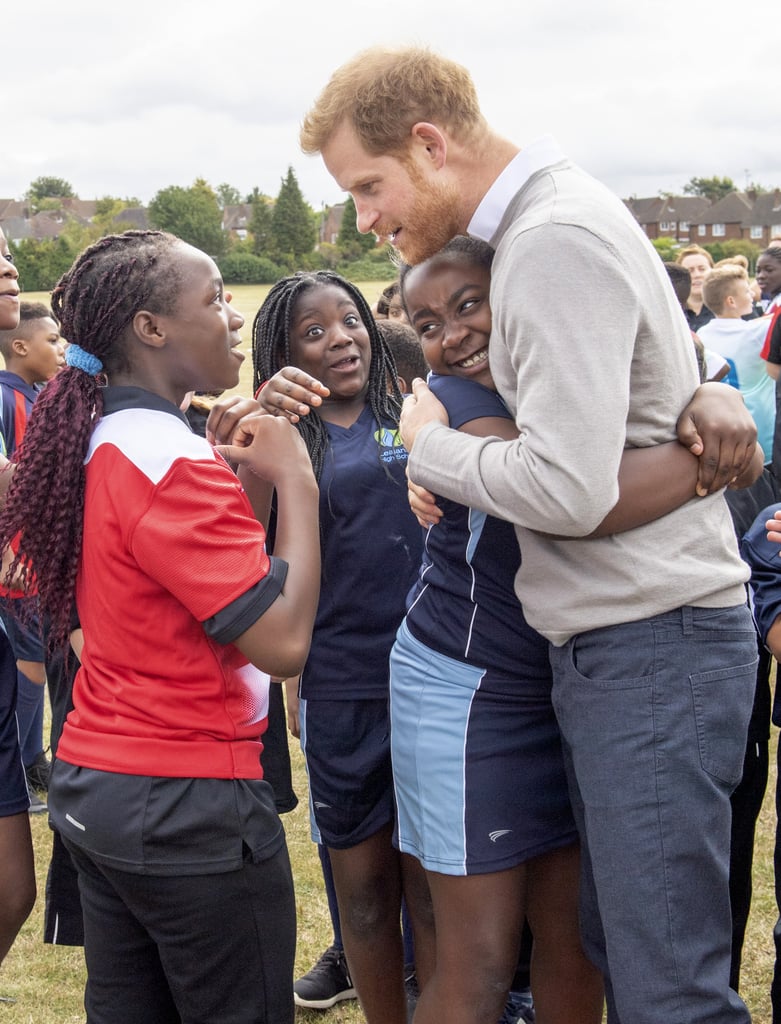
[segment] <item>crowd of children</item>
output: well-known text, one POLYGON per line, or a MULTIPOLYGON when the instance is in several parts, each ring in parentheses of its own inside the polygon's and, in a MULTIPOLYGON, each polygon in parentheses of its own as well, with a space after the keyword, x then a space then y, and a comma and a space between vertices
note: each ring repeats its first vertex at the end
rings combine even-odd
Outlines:
MULTIPOLYGON (((292 1022, 295 1004, 323 1009, 356 994, 369 1024, 436 1024, 514 1024, 535 1019, 526 990, 513 992, 525 921, 533 934, 531 991, 541 1024, 601 1021, 604 979, 582 944, 578 913, 580 852, 546 642, 526 621, 513 585, 523 556, 511 524, 477 508, 409 486, 399 423, 403 397, 425 373, 453 428, 472 437, 518 440, 518 428, 496 389, 488 359, 492 247, 460 236, 414 267, 406 265, 373 314, 358 288, 332 271, 297 273, 274 285, 252 324, 253 397, 204 407, 201 437, 183 413, 192 392, 220 392, 239 383, 241 319, 212 259, 164 232, 145 231, 105 237, 81 254, 53 291, 52 307, 20 304, 18 276, 0 232, 0 382, 4 503, 0 513, 5 592, 0 634, 2 791, 0 795, 0 961, 35 900, 27 785, 49 788, 49 813, 59 843, 78 873, 88 978, 85 999, 89 1024, 292 1022), (331 904, 334 942, 311 974, 293 984, 295 929, 293 880, 278 812, 296 802, 288 783, 272 791, 272 745, 263 757, 271 705, 281 714, 281 681, 306 761, 312 839, 318 843, 331 904), (50 778, 42 745, 43 662, 58 655, 70 667, 79 660, 50 778), (26 715, 26 684, 34 688, 35 709, 26 715), (403 982, 415 970, 413 1002, 403 982)), ((752 448, 754 424, 747 416, 733 432, 735 404, 722 391, 694 400, 712 403, 693 452, 687 416, 676 440, 626 450, 618 470, 619 500, 589 536, 611 537, 665 517, 703 492, 699 454, 718 450, 733 469, 731 487, 748 502, 733 517, 752 576, 759 637, 774 655, 781 651, 777 548, 781 524, 772 475, 752 448)), ((756 424, 768 464, 776 425, 775 363, 780 362, 781 247, 771 246, 761 256, 756 277, 770 314, 757 318, 746 269, 734 263, 713 267, 691 250, 678 265, 697 282, 689 318, 705 348, 721 355, 756 424)), ((732 987, 736 989, 750 890, 750 849, 734 867, 732 987)), ((752 834, 765 784, 760 763, 736 809, 750 806, 732 847, 752 834)), ((766 704, 768 658, 756 697, 766 704)))

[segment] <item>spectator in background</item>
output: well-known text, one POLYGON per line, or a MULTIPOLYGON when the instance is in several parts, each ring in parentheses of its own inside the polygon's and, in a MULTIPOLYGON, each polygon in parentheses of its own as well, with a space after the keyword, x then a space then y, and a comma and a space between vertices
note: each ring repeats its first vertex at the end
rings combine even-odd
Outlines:
POLYGON ((761 290, 765 313, 774 313, 781 305, 781 242, 770 246, 761 253, 757 261, 756 274, 757 282, 761 290))
POLYGON ((408 323, 407 315, 402 302, 399 280, 396 280, 386 287, 382 292, 377 302, 376 307, 375 319, 388 319, 408 323))
POLYGON ((677 263, 689 270, 691 278, 691 290, 685 309, 687 320, 692 331, 697 333, 700 327, 714 317, 712 311, 705 305, 702 294, 702 286, 705 276, 713 266, 713 260, 710 254, 703 248, 697 245, 692 245, 682 248, 675 259, 677 263))
MULTIPOLYGON (((20 307, 20 321, 15 329, 0 331, 0 349, 6 369, 0 372, 0 440, 6 455, 16 463, 32 407, 42 388, 65 364, 65 345, 49 308, 42 304, 22 301, 20 307)), ((48 790, 50 763, 44 751, 43 738, 45 672, 41 628, 36 610, 32 610, 37 602, 33 595, 9 594, 5 588, 0 588, 8 602, 2 618, 16 657, 18 679, 17 716, 22 757, 31 794, 31 812, 45 812, 46 806, 36 793, 48 790), (11 611, 16 602, 24 602, 31 611, 22 622, 11 611)))
POLYGON ((396 366, 400 389, 403 394, 411 393, 412 381, 417 377, 425 379, 429 370, 429 366, 423 353, 419 338, 407 321, 391 320, 377 320, 377 325, 393 356, 396 366))
MULTIPOLYGON (((723 357, 712 351, 707 350, 701 339, 695 332, 691 330, 691 335, 695 350, 699 374, 701 382, 710 381, 721 381, 729 373, 729 365, 723 357)), ((691 275, 688 269, 676 262, 665 262, 664 265, 673 286, 675 294, 684 314, 687 315, 687 303, 691 289, 691 275)))
MULTIPOLYGON (((0 964, 11 947, 19 931, 33 908, 36 896, 36 881, 28 810, 30 802, 20 751, 16 718, 17 675, 14 654, 4 630, 0 627, 0 964)), ((0 229, 0 329, 15 329, 19 322, 20 308, 18 274, 4 233, 0 229)), ((5 456, 0 455, 0 478, 5 491, 12 476, 5 456)))
POLYGON ((766 462, 770 462, 776 414, 774 382, 766 371, 766 364, 761 355, 769 324, 769 318, 743 320, 743 316, 752 312, 753 302, 746 271, 740 264, 730 263, 716 267, 707 274, 703 286, 703 299, 715 314, 713 319, 701 327, 699 333, 703 344, 726 359, 730 368, 726 381, 740 391, 758 429, 758 440, 765 454, 766 462))

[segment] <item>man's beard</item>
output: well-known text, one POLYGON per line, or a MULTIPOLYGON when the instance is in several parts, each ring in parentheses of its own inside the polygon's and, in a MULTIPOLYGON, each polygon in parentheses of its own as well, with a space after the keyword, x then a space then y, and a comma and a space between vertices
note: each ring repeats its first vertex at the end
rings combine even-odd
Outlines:
POLYGON ((454 184, 436 184, 426 180, 414 164, 410 164, 410 176, 415 189, 415 202, 403 224, 398 249, 404 262, 410 265, 419 264, 433 255, 455 236, 464 232, 459 217, 458 190, 454 184))

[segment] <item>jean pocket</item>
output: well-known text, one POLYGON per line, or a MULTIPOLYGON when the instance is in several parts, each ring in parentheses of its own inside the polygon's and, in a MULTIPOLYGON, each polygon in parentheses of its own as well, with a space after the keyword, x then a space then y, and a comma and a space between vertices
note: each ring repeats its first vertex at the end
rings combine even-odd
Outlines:
POLYGON ((690 675, 690 679, 700 761, 703 770, 728 786, 735 787, 740 781, 743 769, 748 725, 752 711, 756 682, 756 660, 743 665, 690 675))

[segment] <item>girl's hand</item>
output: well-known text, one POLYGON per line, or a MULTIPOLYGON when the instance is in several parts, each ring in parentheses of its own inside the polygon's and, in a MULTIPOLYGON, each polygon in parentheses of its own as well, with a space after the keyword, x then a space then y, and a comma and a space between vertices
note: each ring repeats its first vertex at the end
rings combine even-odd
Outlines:
POLYGON ((206 425, 206 438, 212 445, 228 445, 232 443, 234 433, 239 423, 245 416, 260 413, 261 408, 258 402, 252 399, 234 395, 218 399, 213 406, 209 414, 206 425))
POLYGON ((257 399, 263 411, 275 416, 284 416, 293 424, 297 423, 302 416, 307 416, 311 408, 321 405, 323 399, 330 395, 329 389, 320 382, 296 367, 288 366, 278 371, 258 392, 257 399))
POLYGON ((774 515, 773 519, 766 521, 765 525, 767 532, 767 539, 769 541, 781 544, 781 511, 777 511, 774 515))
POLYGON ((436 505, 434 495, 422 486, 411 481, 408 475, 408 503, 419 524, 424 528, 437 524, 443 516, 442 510, 436 505))
POLYGON ((299 434, 286 419, 261 413, 244 417, 234 428, 231 444, 216 445, 217 449, 229 463, 246 468, 262 479, 278 487, 288 480, 305 476, 314 481, 310 458, 306 447, 299 434))

